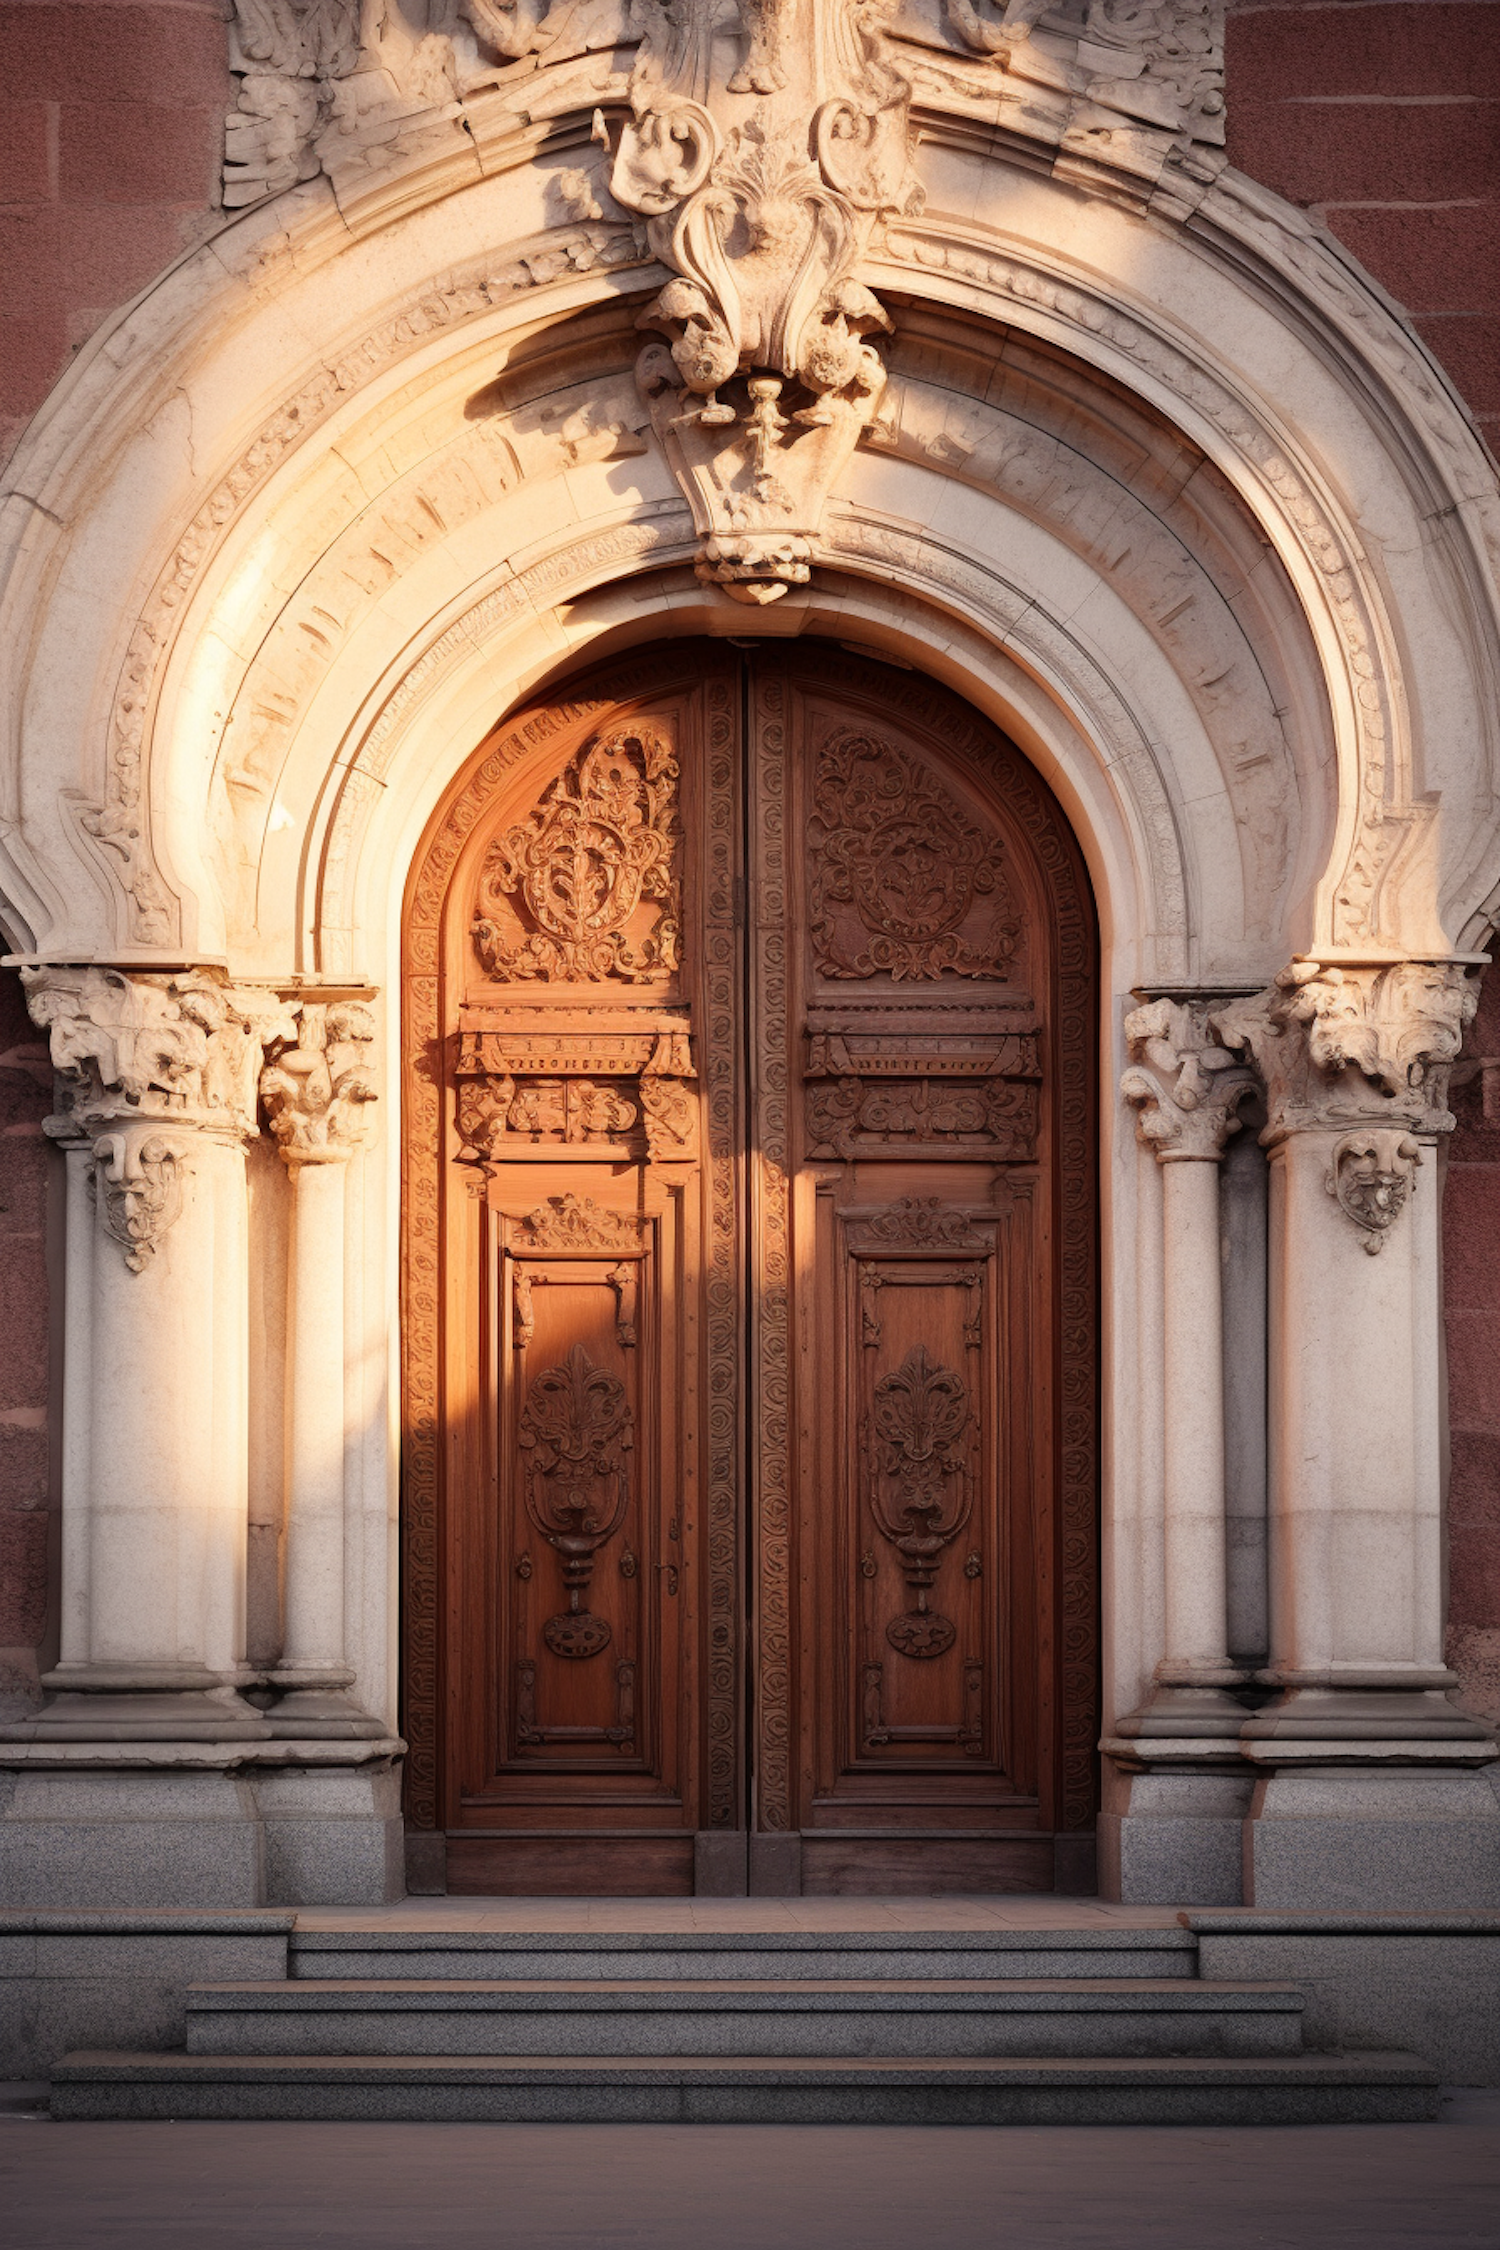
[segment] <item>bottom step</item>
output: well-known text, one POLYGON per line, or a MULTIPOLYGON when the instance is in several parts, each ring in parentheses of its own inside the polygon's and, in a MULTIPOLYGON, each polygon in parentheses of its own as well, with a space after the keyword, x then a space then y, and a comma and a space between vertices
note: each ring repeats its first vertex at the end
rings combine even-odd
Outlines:
POLYGON ((1278 2124, 1312 2122, 1418 2122, 1437 2115, 1438 2073, 1413 2055, 1377 2053, 1236 2059, 808 2059, 714 2058, 231 2057, 76 2052, 64 2058, 53 2073, 52 2114, 57 2119, 231 2119, 605 2123, 1032 2124, 1278 2124))

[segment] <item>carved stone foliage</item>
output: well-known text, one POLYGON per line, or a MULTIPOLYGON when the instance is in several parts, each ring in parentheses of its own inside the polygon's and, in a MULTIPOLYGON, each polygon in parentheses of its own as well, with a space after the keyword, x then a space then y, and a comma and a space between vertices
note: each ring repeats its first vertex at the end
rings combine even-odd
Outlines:
POLYGON ((634 1442, 633 1418, 623 1384, 575 1344, 564 1363, 539 1373, 530 1383, 518 1425, 528 1515, 535 1527, 561 1558, 568 1610, 547 1620, 542 1629, 546 1645, 559 1657, 585 1659, 601 1653, 611 1639, 611 1625, 582 1604, 592 1578, 597 1551, 619 1530, 630 1501, 630 1457, 634 1442))
POLYGON ((456 17, 443 4, 388 7, 375 0, 233 0, 229 64, 239 81, 237 102, 226 118, 224 203, 236 209, 351 161, 378 162, 406 153, 416 120, 451 115, 465 59, 455 47, 456 17))
POLYGON ((1410 1134, 1393 1129, 1375 1129, 1344 1134, 1335 1145, 1326 1176, 1327 1189, 1362 1233, 1364 1250, 1373 1256, 1383 1249, 1387 1234, 1403 1211, 1415 1185, 1415 1173, 1422 1160, 1420 1143, 1410 1134))
POLYGON ((913 1598, 912 1608, 886 1625, 886 1639, 902 1654, 915 1660, 940 1655, 953 1645, 957 1629, 951 1620, 928 1607, 928 1598, 943 1552, 969 1521, 973 1498, 970 1462, 971 1411, 967 1384, 957 1370, 930 1362, 925 1347, 918 1345, 875 1386, 871 1427, 865 1432, 870 1509, 879 1532, 894 1547, 913 1598))
POLYGON ((303 1003, 298 1008, 296 1034, 275 1044, 260 1080, 261 1101, 284 1161, 291 1164, 344 1161, 370 1137, 370 1107, 378 1098, 368 1052, 376 1030, 370 1011, 357 1003, 335 1004, 303 1003))
POLYGON ((22 969, 32 1019, 48 1031, 51 1060, 57 1081, 57 1113, 49 1128, 60 1138, 119 1120, 154 1118, 249 1134, 255 1133, 257 1085, 265 1044, 294 1036, 291 1014, 273 992, 232 985, 216 972, 139 973, 89 966, 22 969))
POLYGON ((805 579, 825 495, 873 412, 886 376, 869 336, 891 323, 855 270, 880 216, 920 205, 910 157, 909 86, 887 34, 887 7, 854 0, 743 0, 737 61, 726 67, 723 0, 681 0, 649 11, 629 88, 630 114, 614 150, 609 189, 618 203, 644 216, 653 250, 674 276, 643 319, 666 339, 643 352, 637 374, 665 448, 691 502, 701 540, 699 575, 747 601, 768 602, 805 579))
POLYGON ((667 741, 647 728, 615 734, 587 745, 549 786, 530 815, 492 843, 483 865, 473 926, 474 946, 488 974, 498 981, 615 981, 634 984, 667 982, 679 964, 681 939, 679 884, 675 870, 677 765, 667 741))
POLYGON ((1098 105, 1173 131, 1185 141, 1221 145, 1224 139, 1224 0, 1089 0, 1083 9, 1058 9, 1051 0, 946 0, 946 22, 964 45, 1022 80, 1062 81, 1098 105))
POLYGON ((808 840, 814 957, 819 974, 836 980, 887 976, 899 981, 935 981, 946 976, 1001 978, 1015 955, 1022 925, 1004 875, 1001 842, 978 825, 916 758, 879 736, 847 730, 834 736, 820 748, 808 840))
POLYGON ((1450 1131, 1453 1121, 1446 1107, 1449 1073, 1477 1004, 1477 986, 1462 964, 1405 960, 1387 966, 1337 967, 1299 958, 1282 971, 1268 991, 1212 1011, 1211 1027, 1226 1046, 1251 1055, 1266 1084, 1269 1111, 1268 1142, 1291 1130, 1344 1125, 1403 1126, 1427 1133, 1450 1131))
POLYGON ((94 1145, 93 1193, 103 1227, 124 1250, 126 1265, 132 1272, 141 1273, 155 1254, 159 1242, 179 1216, 182 1204, 181 1155, 170 1141, 158 1133, 126 1130, 102 1135, 94 1145))
POLYGON ((1179 1160, 1217 1160, 1240 1125, 1237 1108, 1255 1089, 1254 1075, 1229 1048, 1216 1042, 1208 1027, 1208 1003, 1183 1003, 1162 997, 1128 1013, 1123 1029, 1134 1061, 1120 1081, 1124 1099, 1138 1108, 1138 1137, 1164 1162, 1179 1160))

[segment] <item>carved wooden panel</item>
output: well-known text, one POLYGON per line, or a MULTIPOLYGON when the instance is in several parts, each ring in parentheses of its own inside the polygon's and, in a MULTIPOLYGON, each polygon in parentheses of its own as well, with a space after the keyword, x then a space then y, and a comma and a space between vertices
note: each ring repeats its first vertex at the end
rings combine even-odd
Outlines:
POLYGON ((1076 848, 1037 777, 994 731, 922 679, 828 650, 740 655, 681 644, 509 721, 437 818, 413 876, 407 935, 405 1681, 411 1817, 447 1831, 450 1882, 470 1889, 687 1889, 698 1829, 753 1827, 782 1838, 779 1879, 817 1888, 1035 1886, 1056 1830, 1092 1822, 1095 1648, 1092 922, 1076 848))

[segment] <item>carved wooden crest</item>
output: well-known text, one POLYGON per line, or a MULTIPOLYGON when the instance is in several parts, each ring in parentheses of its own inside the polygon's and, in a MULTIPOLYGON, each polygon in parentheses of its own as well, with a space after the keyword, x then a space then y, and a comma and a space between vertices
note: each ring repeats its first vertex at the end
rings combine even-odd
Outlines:
POLYGON ((998 979, 1015 954, 1021 924, 1002 871, 1002 848, 997 837, 984 833, 917 759, 879 736, 849 731, 834 735, 819 753, 809 837, 813 944, 817 968, 824 977, 850 979, 884 975, 899 981, 932 981, 947 975, 998 979))
POLYGON ((681 940, 679 890, 674 865, 677 763, 667 742, 649 729, 622 732, 587 745, 551 783, 528 818, 495 840, 484 860, 472 930, 475 947, 488 973, 498 980, 665 982, 678 965, 681 940))

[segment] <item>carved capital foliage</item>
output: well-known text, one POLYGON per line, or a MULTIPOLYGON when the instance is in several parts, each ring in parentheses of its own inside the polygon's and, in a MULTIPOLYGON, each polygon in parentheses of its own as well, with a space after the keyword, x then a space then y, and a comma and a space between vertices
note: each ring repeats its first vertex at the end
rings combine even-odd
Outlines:
POLYGON ((264 1046, 290 1031, 290 1016, 274 992, 234 985, 214 971, 138 972, 88 966, 22 969, 32 1019, 47 1030, 57 1089, 56 1115, 48 1127, 58 1138, 89 1133, 116 1121, 155 1119, 250 1135, 256 1131, 256 1090, 264 1046))
POLYGON ((1217 1042, 1209 1027, 1209 1004, 1160 998, 1134 1010, 1126 1017, 1124 1029, 1133 1061, 1120 1081, 1123 1098, 1137 1108, 1137 1133, 1143 1144, 1155 1150, 1158 1161, 1219 1159, 1231 1135, 1240 1130, 1239 1105, 1254 1091, 1255 1077, 1227 1046, 1217 1042))
POLYGON ((1449 1073, 1477 1004, 1477 986, 1460 964, 1413 961, 1345 968, 1296 959, 1266 992, 1213 1011, 1212 1026, 1225 1045, 1252 1057, 1266 1085, 1269 1119, 1264 1137, 1270 1144, 1291 1130, 1345 1126, 1392 1126, 1431 1134, 1450 1130, 1454 1121, 1446 1107, 1449 1073))
POLYGON ((369 1140, 371 1106, 378 1098, 368 1052, 376 1030, 369 1010, 355 1003, 302 1003, 296 1008, 297 1024, 274 1044, 260 1080, 260 1097, 284 1161, 291 1167, 302 1163, 343 1161, 369 1140))

